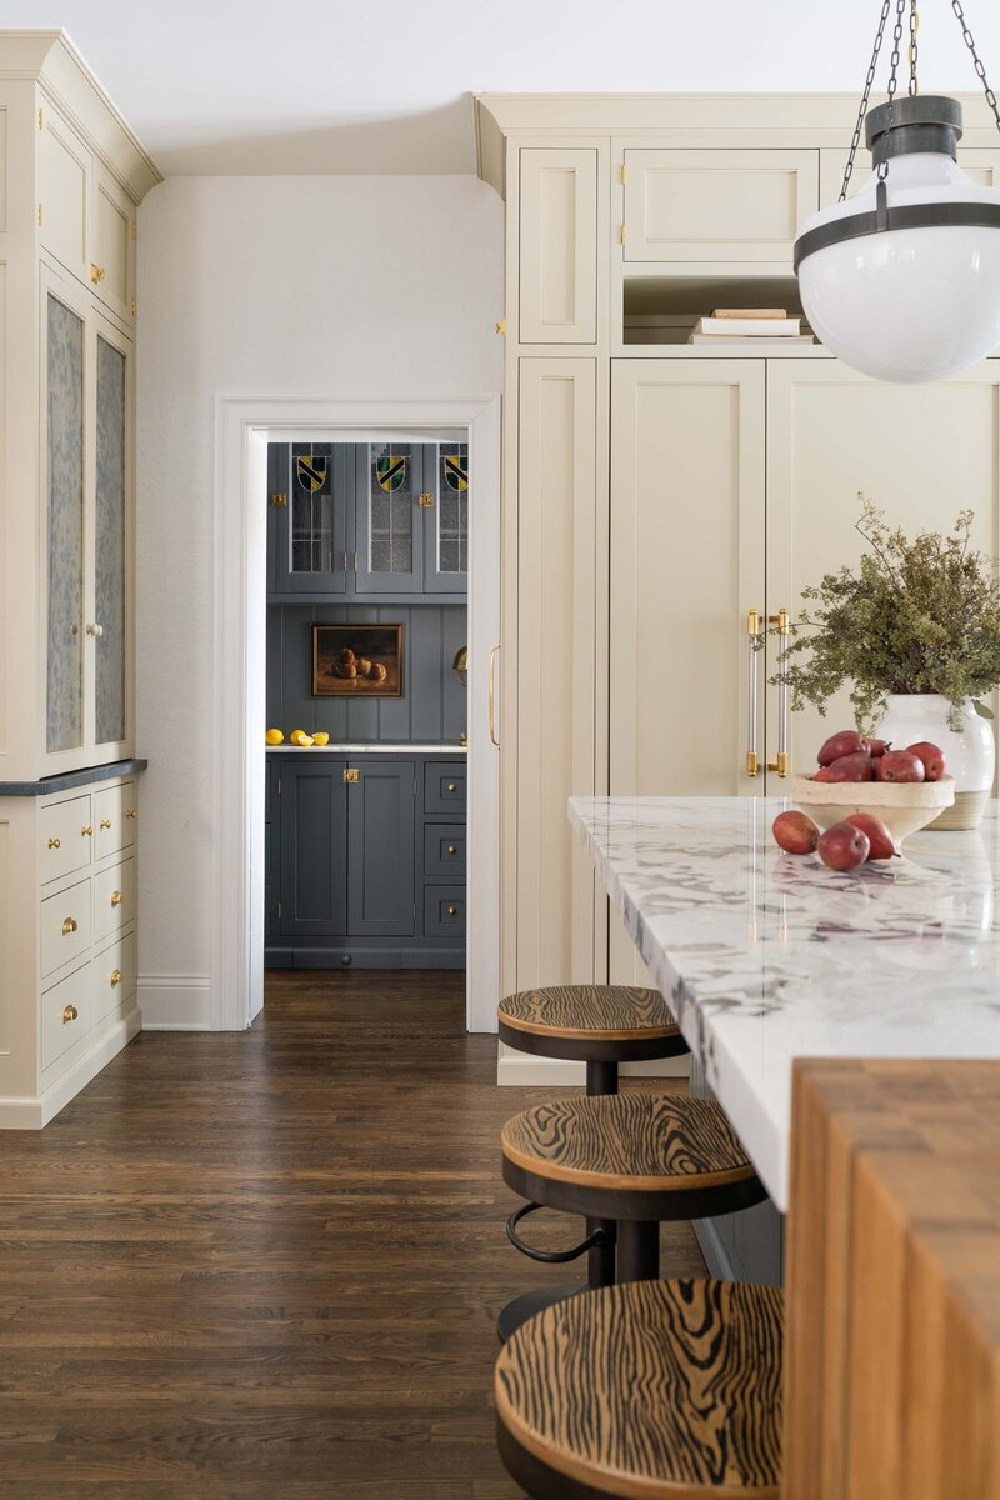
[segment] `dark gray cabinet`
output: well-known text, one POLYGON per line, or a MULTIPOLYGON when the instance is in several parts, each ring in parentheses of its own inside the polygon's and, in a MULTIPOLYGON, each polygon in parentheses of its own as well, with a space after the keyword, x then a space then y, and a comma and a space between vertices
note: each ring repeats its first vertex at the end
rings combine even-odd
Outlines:
POLYGON ((348 785, 348 935, 352 937, 412 937, 414 930, 414 878, 415 792, 414 763, 380 756, 352 764, 358 772, 358 780, 348 785))
POLYGON ((353 474, 349 472, 351 449, 345 444, 268 444, 269 531, 268 592, 295 600, 318 593, 345 595, 348 584, 348 546, 349 512, 354 500, 353 474))
POLYGON ((347 931, 348 786, 344 778, 347 761, 328 755, 321 760, 282 766, 280 799, 280 913, 278 928, 281 938, 334 937, 347 931))
POLYGON ((355 490, 353 556, 353 589, 359 594, 412 594, 424 591, 422 544, 425 453, 431 463, 434 449, 426 445, 393 442, 354 445, 355 490))

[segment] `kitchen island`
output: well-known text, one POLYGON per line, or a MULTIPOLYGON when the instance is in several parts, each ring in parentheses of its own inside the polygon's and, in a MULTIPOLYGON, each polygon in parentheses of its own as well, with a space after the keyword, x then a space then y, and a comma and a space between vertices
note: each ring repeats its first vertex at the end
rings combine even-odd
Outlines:
POLYGON ((906 841, 906 858, 837 875, 813 856, 783 855, 769 832, 775 813, 792 804, 776 799, 700 798, 575 798, 570 801, 570 821, 590 852, 613 904, 670 1005, 711 1088, 728 1114, 778 1209, 787 1210, 792 1067, 795 1058, 1000 1058, 1000 948, 996 896, 1000 864, 1000 817, 992 801, 978 833, 922 832, 906 841))

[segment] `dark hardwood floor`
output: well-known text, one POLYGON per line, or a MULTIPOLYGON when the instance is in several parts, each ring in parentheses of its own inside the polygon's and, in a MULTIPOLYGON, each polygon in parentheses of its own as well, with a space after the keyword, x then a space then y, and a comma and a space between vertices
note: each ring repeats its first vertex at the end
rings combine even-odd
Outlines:
MULTIPOLYGON (((270 974, 265 1012, 248 1034, 143 1034, 40 1134, 3 1133, 0 1148, 0 1495, 115 1500, 334 1497, 345 1500, 512 1500, 520 1493, 504 1474, 493 1446, 494 1318, 504 1300, 547 1276, 506 1244, 503 1223, 515 1201, 499 1178, 498 1132, 505 1118, 541 1095, 536 1091, 495 1088, 495 1039, 464 1035, 463 975, 455 974, 270 974)), ((687 1225, 664 1230, 664 1275, 699 1273, 703 1264, 687 1225)), ((540 1214, 536 1237, 562 1243, 580 1224, 540 1214)))

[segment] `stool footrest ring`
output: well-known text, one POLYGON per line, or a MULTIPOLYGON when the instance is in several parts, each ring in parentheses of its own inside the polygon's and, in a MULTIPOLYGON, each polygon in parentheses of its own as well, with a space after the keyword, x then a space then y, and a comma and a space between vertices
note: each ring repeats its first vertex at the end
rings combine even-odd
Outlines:
POLYGON ((565 1263, 578 1258, 593 1248, 613 1241, 607 1230, 600 1228, 594 1231, 577 1245, 564 1251, 544 1251, 529 1245, 521 1239, 517 1231, 517 1226, 523 1218, 544 1206, 534 1202, 528 1202, 513 1212, 507 1222, 506 1229, 507 1238, 516 1249, 534 1261, 551 1264, 565 1263))

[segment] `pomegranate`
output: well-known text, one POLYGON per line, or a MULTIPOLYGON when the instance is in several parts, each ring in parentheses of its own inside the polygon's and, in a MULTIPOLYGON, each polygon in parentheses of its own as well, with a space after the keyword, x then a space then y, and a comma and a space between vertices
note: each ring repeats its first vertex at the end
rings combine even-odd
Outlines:
POLYGON ((818 853, 824 864, 836 871, 847 871, 857 868, 867 860, 870 850, 869 839, 863 831, 850 822, 842 821, 824 831, 818 842, 818 853))
POLYGON ((821 778, 825 781, 836 782, 860 782, 873 780, 873 767, 876 763, 864 752, 857 752, 837 759, 822 769, 826 774, 821 778))
POLYGON ((772 831, 776 841, 782 850, 793 855, 804 855, 815 851, 819 838, 819 830, 816 824, 802 812, 797 810, 789 810, 778 813, 772 825, 772 831))
POLYGON ((855 730, 839 731, 827 739, 820 748, 817 757, 818 764, 824 766, 849 755, 863 751, 864 745, 861 737, 855 730))
POLYGON ((923 761, 909 750, 889 751, 875 762, 877 779, 888 782, 909 783, 925 781, 925 769, 923 761))
POLYGON ((945 757, 943 751, 931 742, 923 741, 912 744, 907 747, 908 753, 914 755, 923 762, 926 782, 934 782, 939 781, 945 773, 945 757))
POLYGON ((868 737, 863 739, 863 747, 870 756, 874 758, 879 758, 884 755, 890 747, 890 742, 878 738, 868 737))
POLYGON ((858 812, 847 816, 844 820, 861 830, 868 838, 870 847, 868 857, 869 862, 886 860, 899 855, 899 851, 896 846, 889 830, 880 819, 870 813, 858 812))

